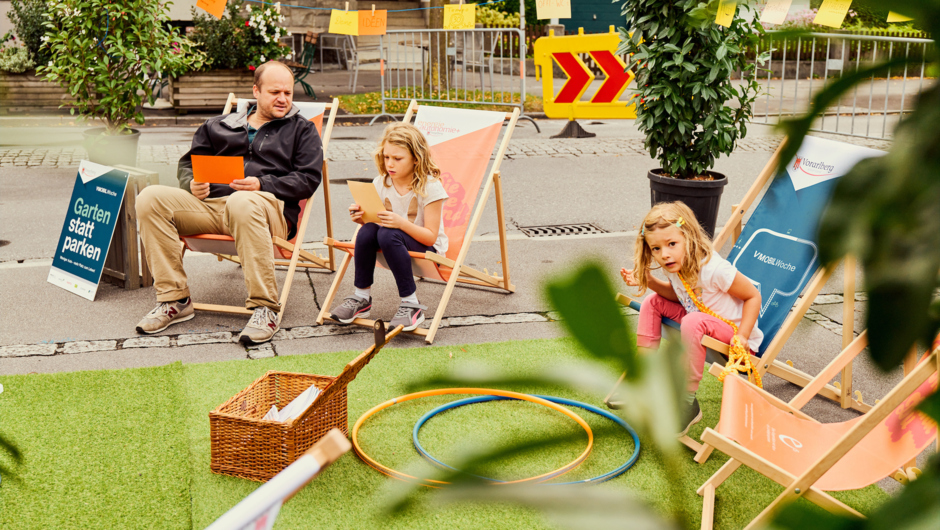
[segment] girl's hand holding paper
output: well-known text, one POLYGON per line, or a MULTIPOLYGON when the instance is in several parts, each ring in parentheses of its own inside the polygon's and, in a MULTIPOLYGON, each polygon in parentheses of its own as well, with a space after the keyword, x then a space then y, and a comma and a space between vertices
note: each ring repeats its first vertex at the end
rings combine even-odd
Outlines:
POLYGON ((377 214, 379 221, 379 225, 386 228, 398 229, 402 229, 404 221, 403 217, 390 211, 382 211, 377 214))
POLYGON ((363 218, 363 212, 361 208, 358 204, 352 204, 349 208, 350 219, 354 222, 361 225, 364 224, 363 218))

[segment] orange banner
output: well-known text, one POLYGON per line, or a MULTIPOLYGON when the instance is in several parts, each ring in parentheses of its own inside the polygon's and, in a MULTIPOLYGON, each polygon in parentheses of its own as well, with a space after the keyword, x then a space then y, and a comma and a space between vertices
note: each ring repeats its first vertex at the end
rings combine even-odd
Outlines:
POLYGON ((505 113, 500 112, 432 107, 421 108, 414 125, 424 133, 430 145, 433 159, 442 171, 442 182, 449 197, 443 207, 442 220, 449 242, 446 257, 456 259, 465 238, 465 233, 487 168, 504 122, 505 113))
MULTIPOLYGON (((832 448, 834 444, 859 421, 861 417, 842 423, 824 424, 798 418, 770 404, 738 377, 727 377, 724 382, 720 422, 717 431, 794 475, 799 476, 832 448)), ((872 484, 888 476, 920 453, 937 437, 937 425, 924 414, 915 410, 916 406, 937 387, 938 375, 934 374, 827 472, 814 486, 827 491, 858 489, 872 484)))

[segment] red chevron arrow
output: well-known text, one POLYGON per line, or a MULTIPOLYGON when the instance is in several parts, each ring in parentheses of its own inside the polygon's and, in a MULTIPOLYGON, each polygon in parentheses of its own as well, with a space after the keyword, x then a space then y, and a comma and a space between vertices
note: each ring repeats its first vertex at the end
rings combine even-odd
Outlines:
POLYGON ((565 52, 561 53, 552 53, 554 58, 569 77, 558 94, 555 98, 555 103, 572 103, 578 100, 594 77, 588 69, 571 53, 565 52))
POLYGON ((616 101, 635 75, 629 70, 625 72, 625 64, 616 57, 611 51, 605 50, 589 52, 595 61, 606 74, 606 79, 591 100, 591 103, 610 103, 616 101))

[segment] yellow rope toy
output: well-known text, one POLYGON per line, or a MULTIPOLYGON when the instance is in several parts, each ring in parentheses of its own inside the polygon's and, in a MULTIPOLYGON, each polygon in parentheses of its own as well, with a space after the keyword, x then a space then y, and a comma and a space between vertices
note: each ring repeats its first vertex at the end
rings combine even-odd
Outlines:
POLYGON ((751 382, 762 388, 762 381, 761 374, 753 367, 749 350, 738 335, 738 326, 733 322, 720 316, 703 304, 683 277, 678 275, 687 293, 695 305, 701 312, 716 318, 732 327, 734 334, 729 350, 729 358, 727 363, 718 378, 721 382, 729 374, 737 372, 746 373, 751 382))

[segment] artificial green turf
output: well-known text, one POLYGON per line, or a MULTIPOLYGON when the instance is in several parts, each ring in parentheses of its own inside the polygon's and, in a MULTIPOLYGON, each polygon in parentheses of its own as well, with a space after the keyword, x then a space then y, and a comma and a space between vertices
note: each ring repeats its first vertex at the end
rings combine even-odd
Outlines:
MULTIPOLYGON (((333 353, 119 371, 3 377, 7 391, 0 395, 0 428, 19 443, 27 460, 22 485, 5 480, 0 489, 1 520, 17 527, 90 527, 94 526, 203 528, 257 487, 258 483, 210 473, 208 413, 270 369, 334 375, 358 352, 333 353), (59 453, 79 456, 51 459, 59 453)), ((388 492, 399 484, 371 469, 350 453, 341 458, 283 507, 275 528, 323 528, 551 527, 550 523, 536 511, 511 505, 431 505, 435 492, 423 489, 415 496, 420 502, 388 517, 381 512, 388 492)), ((471 345, 383 350, 349 387, 349 425, 375 404, 405 393, 407 384, 470 361, 518 375, 557 363, 577 361, 583 355, 572 340, 557 339, 471 345)), ((578 433, 581 428, 559 413, 529 403, 499 402, 467 406, 441 414, 426 424, 420 439, 427 449, 442 461, 454 461, 467 445, 509 443, 530 435, 578 433)), ((362 447, 384 465, 420 474, 433 469, 418 458, 410 442, 414 422, 433 407, 457 398, 445 396, 402 403, 375 415, 362 430, 362 447)), ((693 493, 727 458, 717 451, 704 466, 685 459, 683 477, 667 476, 656 453, 646 444, 635 467, 603 487, 634 491, 662 511, 668 507, 671 481, 681 480, 693 525, 698 525, 702 499, 693 493)), ((749 470, 741 469, 719 489, 715 520, 719 528, 741 528, 783 489, 749 470)), ((587 461, 560 481, 587 479, 619 466, 634 449, 631 439, 604 419, 575 408, 596 431, 595 448, 587 461)), ((507 480, 548 472, 574 459, 584 448, 583 434, 574 443, 492 464, 487 469, 496 478, 507 480)), ((706 376, 699 393, 706 419, 690 433, 697 437, 705 425, 716 425, 720 400, 720 383, 706 376)), ((834 494, 865 514, 888 498, 875 486, 859 490, 834 494)), ((601 405, 599 398, 562 388, 528 388, 519 386, 507 390, 554 395, 601 405)))
POLYGON ((0 396, 0 430, 17 444, 23 456, 23 465, 16 469, 20 480, 4 477, 0 490, 0 528, 190 528, 190 446, 181 412, 187 401, 183 393, 183 365, 176 363, 159 368, 2 377, 4 391, 0 396))

